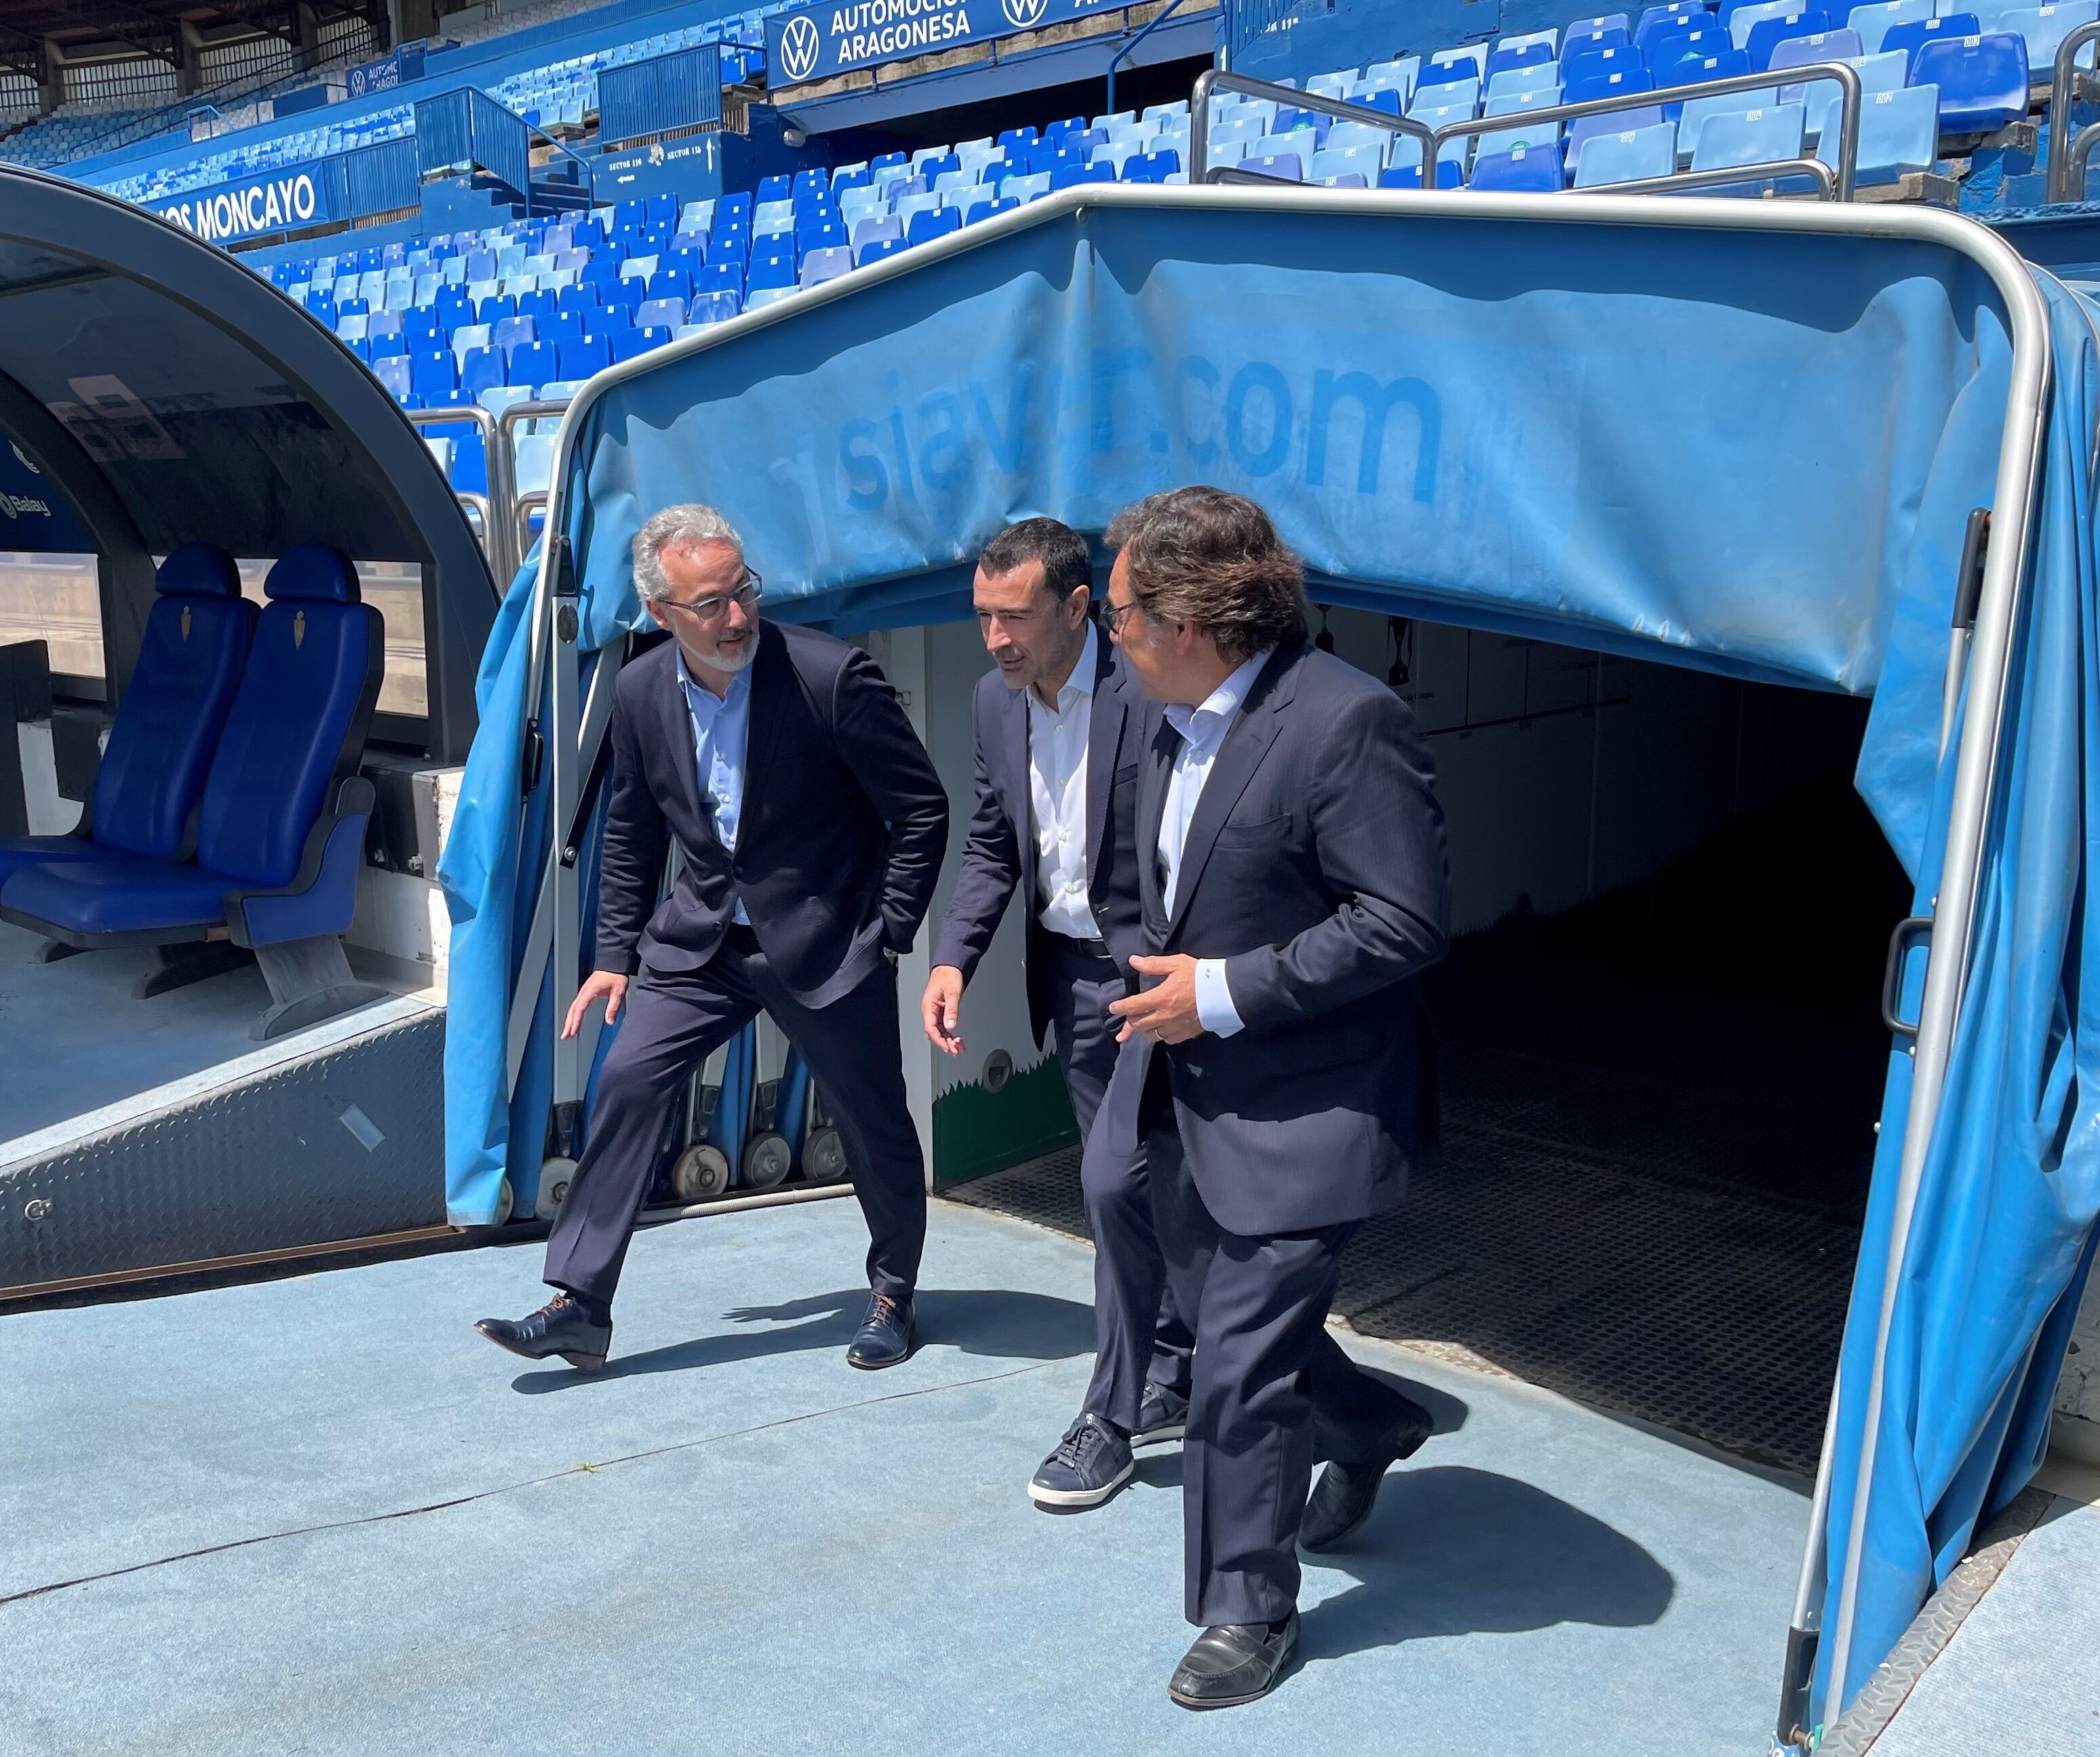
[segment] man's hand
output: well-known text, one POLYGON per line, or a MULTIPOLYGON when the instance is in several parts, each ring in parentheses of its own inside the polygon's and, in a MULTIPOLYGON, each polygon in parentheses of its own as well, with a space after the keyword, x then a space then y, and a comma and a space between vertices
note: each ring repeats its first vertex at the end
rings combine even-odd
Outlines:
POLYGON ((932 969, 922 1000, 922 1022, 926 1036, 935 1046, 951 1056, 960 1055, 965 1045, 958 1031, 960 1007, 964 989, 964 978, 958 967, 938 965, 932 969))
POLYGON ((1135 1031, 1167 1044, 1183 1042, 1202 1034, 1205 1029, 1198 1015, 1195 982, 1196 959, 1185 954, 1160 956, 1136 956, 1131 960, 1132 969, 1144 976, 1160 975, 1163 979, 1139 994, 1112 1002, 1110 1009, 1123 1021, 1117 1041, 1127 1042, 1135 1031))
POLYGON ((580 988, 567 1014, 561 1035, 564 1041, 576 1037, 589 1006, 601 999, 605 1001, 605 1022, 609 1026, 618 1018, 630 980, 626 975, 605 971, 594 971, 588 977, 580 988))

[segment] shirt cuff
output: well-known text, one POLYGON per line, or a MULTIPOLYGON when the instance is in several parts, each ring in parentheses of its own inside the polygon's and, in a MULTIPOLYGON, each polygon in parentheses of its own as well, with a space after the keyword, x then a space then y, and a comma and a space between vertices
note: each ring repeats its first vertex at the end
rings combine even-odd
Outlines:
POLYGON ((1225 973, 1224 959, 1200 959, 1196 961, 1194 982, 1198 1021, 1207 1031, 1224 1038, 1235 1034, 1243 1029, 1243 1023, 1233 1004, 1225 973))

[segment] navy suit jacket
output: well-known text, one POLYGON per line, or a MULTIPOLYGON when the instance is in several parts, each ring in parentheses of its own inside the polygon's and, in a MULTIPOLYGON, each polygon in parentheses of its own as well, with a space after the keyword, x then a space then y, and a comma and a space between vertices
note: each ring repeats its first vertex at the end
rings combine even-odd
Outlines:
POLYGON ((714 956, 740 898, 770 968, 798 1001, 818 1008, 857 987, 885 953, 907 951, 929 907, 946 843, 948 808, 944 787, 889 683, 865 651, 820 632, 761 620, 755 658, 737 847, 733 857, 717 838, 700 800, 693 722, 677 678, 676 644, 667 639, 626 665, 618 679, 610 729, 615 760, 600 866, 596 968, 615 972, 697 970, 714 956), (684 854, 677 883, 658 901, 671 838, 684 854))
MULTIPOLYGON (((930 961, 960 969, 967 984, 988 946, 1017 887, 1022 891, 1026 924, 1024 953, 1031 1026, 1039 1046, 1043 1043, 1052 1013, 1052 947, 1038 916, 1029 757, 1028 691, 1010 688, 995 670, 981 678, 973 695, 976 797, 964 860, 930 961)), ((1140 915, 1134 844, 1136 787, 1145 703, 1105 633, 1096 629, 1096 681, 1089 731, 1085 811, 1089 903, 1098 932, 1120 964, 1140 950, 1140 915)))
POLYGON ((1137 813, 1145 950, 1224 960, 1225 980, 1245 1029, 1227 1038, 1207 1032, 1171 1047, 1134 1034, 1120 1054, 1105 1109, 1118 1147, 1136 1147, 1153 1057, 1167 1054, 1178 1131, 1198 1191, 1221 1227, 1245 1237, 1301 1232, 1370 1216, 1401 1200, 1410 1167, 1435 1146, 1437 1118, 1434 1062, 1418 977, 1445 952, 1449 922, 1446 841, 1427 744, 1412 710, 1385 687, 1336 657, 1299 642, 1277 651, 1261 670, 1211 764, 1186 841, 1174 913, 1167 912, 1156 851, 1169 776, 1180 741, 1156 706, 1149 711, 1137 813))

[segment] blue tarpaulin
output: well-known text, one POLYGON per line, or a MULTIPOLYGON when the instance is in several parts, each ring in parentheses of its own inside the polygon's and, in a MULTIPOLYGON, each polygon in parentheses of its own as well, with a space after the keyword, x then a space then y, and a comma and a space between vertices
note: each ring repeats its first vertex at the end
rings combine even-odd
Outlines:
MULTIPOLYGON (((1688 204, 1670 224, 1515 218, 1468 218, 1435 196, 1288 208, 1217 192, 1123 192, 1100 204, 1058 198, 898 272, 616 374, 580 416, 560 517, 576 547, 586 654, 635 620, 629 544, 644 516, 668 502, 704 499, 727 511, 767 583, 767 612, 859 629, 966 615, 972 558, 1004 523, 1044 513, 1093 532, 1146 492, 1207 479, 1257 497, 1308 562, 1318 598, 1876 698, 1859 783, 1930 900, 1948 785, 1937 748, 1951 598, 1968 512, 1992 504, 2012 370, 2006 302, 1988 274, 1949 239, 1710 227, 1688 204)), ((1874 1494, 1854 1678, 1882 1653, 1986 1509, 2032 1465, 2096 1201, 2092 1088, 2076 1072, 2096 1040, 2081 1007, 2086 736, 2096 674, 2087 478, 2095 415, 2093 333, 2080 307, 2049 282, 2059 373, 2030 612, 2018 644, 1972 978, 1905 1288, 1874 1494)), ((505 1172, 529 1190, 545 1140, 545 1022, 514 1104, 502 1084, 509 982, 545 834, 543 802, 521 815, 518 779, 528 570, 514 586, 482 674, 483 722, 441 871, 455 913, 448 1079, 449 1202, 456 1221, 492 1221, 505 1172)), ((1848 1385, 1872 1343, 1890 1184, 1908 1084, 1897 1055, 1845 1362, 1848 1385)), ((1833 1500, 1833 1556, 1842 1559, 1851 1483, 1833 1500)))

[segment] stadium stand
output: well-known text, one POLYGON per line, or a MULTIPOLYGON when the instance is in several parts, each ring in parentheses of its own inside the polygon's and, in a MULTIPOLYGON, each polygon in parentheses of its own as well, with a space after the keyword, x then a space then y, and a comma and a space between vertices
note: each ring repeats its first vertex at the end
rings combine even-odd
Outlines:
MULTIPOLYGON (((1436 187, 1552 192, 1650 183, 1692 172, 1710 189, 1718 174, 1814 158, 1835 169, 1842 95, 1835 82, 1783 77, 1835 61, 1851 67, 1862 90, 1855 179, 1863 196, 1951 198, 1961 174, 1988 162, 1998 174, 1960 193, 1965 207, 2040 184, 2053 58, 2066 33, 2100 17, 2100 0, 2038 7, 1883 0, 1846 8, 1798 0, 1679 1, 1471 43, 1440 45, 1305 77, 1306 104, 1220 90, 1209 102, 1204 156, 1211 171, 1337 188, 1420 188, 1423 145, 1384 119, 1453 130, 1437 149, 1436 187), (1343 120, 1312 106, 1323 99, 1377 114, 1343 120), (1603 100, 1615 107, 1571 119, 1563 110, 1603 100)), ((1035 126, 765 178, 757 188, 687 202, 663 195, 276 261, 268 278, 337 333, 411 411, 550 403, 603 367, 914 249, 1057 191, 1093 182, 1186 182, 1193 120, 1184 100, 1035 126)), ((724 81, 762 79, 762 29, 767 7, 549 61, 490 83, 488 94, 540 129, 586 135, 594 123, 599 73, 705 42, 725 45, 724 81)), ((103 186, 148 205, 191 188, 401 136, 414 126, 407 102, 255 143, 203 144, 103 186)), ((488 492, 483 431, 454 423, 429 435, 458 492, 488 492)), ((57 151, 59 117, 0 145, 0 154, 57 151)), ((518 430, 518 482, 544 467, 531 422, 518 430)), ((1748 174, 1720 192, 1769 196, 1774 183, 1748 174)), ((519 27, 578 9, 564 5, 511 15, 519 27)))

